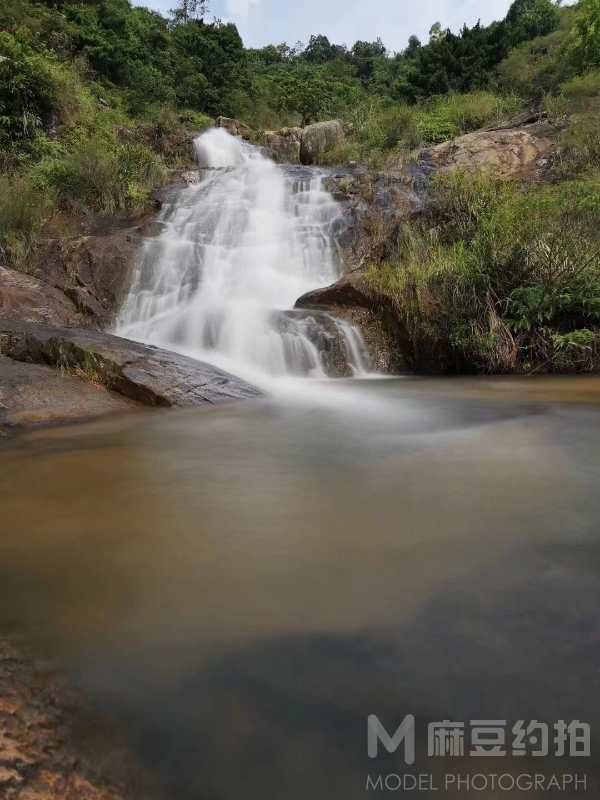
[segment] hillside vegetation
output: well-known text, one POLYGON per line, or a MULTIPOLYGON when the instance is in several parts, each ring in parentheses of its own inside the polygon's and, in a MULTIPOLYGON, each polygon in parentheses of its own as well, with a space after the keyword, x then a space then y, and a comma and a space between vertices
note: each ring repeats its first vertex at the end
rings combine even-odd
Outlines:
POLYGON ((552 186, 521 186, 462 176, 436 181, 428 214, 406 229, 390 261, 370 265, 370 287, 392 300, 410 333, 415 362, 436 369, 526 370, 552 368, 592 369, 598 359, 598 185, 600 170, 600 0, 583 0, 568 8, 550 0, 515 0, 504 20, 451 32, 434 23, 427 43, 412 36, 403 52, 389 53, 381 40, 340 46, 317 34, 307 43, 246 50, 234 25, 210 20, 204 2, 185 0, 169 19, 124 0, 88 0, 76 3, 59 0, 4 0, 0 9, 0 262, 27 271, 40 235, 62 236, 96 224, 104 215, 134 217, 147 209, 155 189, 190 161, 190 137, 207 127, 218 114, 239 118, 256 129, 271 129, 337 117, 346 122, 347 142, 324 155, 324 164, 365 162, 382 169, 403 165, 418 149, 479 128, 525 108, 535 107, 564 127, 552 186))

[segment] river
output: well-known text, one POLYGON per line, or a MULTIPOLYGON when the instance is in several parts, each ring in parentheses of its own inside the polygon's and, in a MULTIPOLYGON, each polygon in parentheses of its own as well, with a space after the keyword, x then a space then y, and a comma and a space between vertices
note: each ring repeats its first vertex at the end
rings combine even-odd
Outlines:
MULTIPOLYGON (((599 662, 600 383, 597 378, 409 379, 304 382, 311 390, 201 412, 153 413, 25 434, 2 443, 0 570, 0 630, 26 632, 39 651, 57 661, 104 715, 114 721, 155 778, 166 800, 363 798, 366 775, 373 772, 439 771, 588 773, 591 796, 597 796, 595 759, 427 759, 421 749, 427 745, 425 726, 430 721, 518 720, 600 722, 599 662), (391 732, 408 713, 416 715, 418 762, 412 769, 403 767, 400 752, 372 762, 367 757, 366 718, 375 713, 391 732)), ((525 796, 519 793, 478 793, 478 797, 525 796)), ((442 796, 425 789, 418 797, 442 796)))
MULTIPOLYGON (((460 784, 441 785, 446 775, 481 773, 485 781, 495 774, 585 775, 588 790, 597 796, 598 760, 572 756, 556 724, 600 725, 600 551, 598 541, 600 510, 600 378, 461 379, 387 378, 372 375, 359 331, 321 312, 292 310, 300 293, 335 280, 342 270, 337 244, 345 221, 319 170, 276 166, 255 148, 220 131, 210 131, 196 142, 205 178, 173 195, 148 240, 117 328, 118 333, 203 358, 259 384, 264 398, 202 411, 137 413, 75 427, 28 432, 1 443, 0 634, 16 632, 62 669, 135 753, 153 790, 132 792, 131 800, 351 800, 365 796, 368 780, 384 774, 390 793, 405 776, 424 775, 420 797, 464 795, 460 784), (415 718, 416 764, 407 749, 368 758, 367 719, 374 714, 391 735, 402 721, 415 718), (469 756, 477 721, 505 737, 496 757, 469 756), (430 725, 458 730, 451 758, 428 753, 430 725), (523 755, 502 754, 522 743, 523 755)), ((524 796, 522 791, 486 787, 474 790, 483 798, 524 796)), ((112 758, 98 740, 98 760, 112 758)), ((562 796, 579 796, 571 784, 562 796)))

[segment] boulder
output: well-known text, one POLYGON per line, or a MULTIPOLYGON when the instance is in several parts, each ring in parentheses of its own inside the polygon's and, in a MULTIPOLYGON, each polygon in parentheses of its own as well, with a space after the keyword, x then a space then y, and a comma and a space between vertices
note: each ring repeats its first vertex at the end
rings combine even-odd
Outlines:
POLYGON ((46 365, 30 364, 19 362, 4 356, 0 356, 0 432, 9 429, 42 424, 47 425, 88 420, 111 414, 128 412, 140 408, 138 404, 95 384, 84 380, 74 373, 70 374, 46 365))
POLYGON ((345 138, 343 126, 339 120, 332 120, 330 121, 321 122, 305 127, 302 131, 300 154, 301 164, 310 165, 317 163, 321 155, 329 149, 343 142, 345 138))
POLYGON ((269 156, 278 163, 300 164, 301 139, 302 133, 302 128, 285 128, 278 131, 266 131, 261 135, 261 140, 269 156))
POLYGON ((216 120, 216 127, 225 129, 234 136, 240 136, 243 138, 250 138, 253 133, 252 129, 244 123, 236 119, 220 116, 216 120))
POLYGON ((359 328, 373 364, 378 371, 395 374, 407 372, 407 363, 404 355, 407 338, 399 323, 396 312, 385 299, 373 296, 365 283, 362 270, 356 269, 328 287, 311 291, 298 299, 294 308, 326 312, 334 317, 346 320, 359 328))
POLYGON ((260 394, 258 390, 241 380, 212 366, 178 354, 123 339, 109 334, 86 330, 54 328, 18 321, 0 319, 0 355, 25 363, 49 365, 81 378, 143 405, 158 407, 194 407, 256 397, 260 394))
POLYGON ((27 274, 0 266, 0 315, 11 318, 16 317, 26 321, 51 325, 66 326, 83 324, 83 319, 74 302, 62 292, 46 282, 27 274))
MULTIPOLYGON (((61 326, 76 326, 106 327, 113 322, 115 313, 124 301, 129 290, 132 273, 143 239, 144 230, 141 226, 120 228, 116 226, 93 234, 62 239, 53 238, 42 241, 37 251, 31 272, 34 277, 65 295, 76 308, 80 316, 75 320, 68 316, 45 320, 34 318, 30 321, 41 321, 61 326)), ((16 307, 13 316, 28 319, 16 307)), ((3 312, 2 316, 12 316, 7 312, 3 312)))
POLYGON ((471 171, 485 170, 501 179, 527 179, 543 177, 545 171, 549 164, 549 157, 556 149, 556 145, 551 135, 551 128, 546 124, 534 123, 513 128, 500 127, 477 131, 438 145, 424 152, 421 157, 421 163, 430 169, 445 172, 455 169, 471 171))

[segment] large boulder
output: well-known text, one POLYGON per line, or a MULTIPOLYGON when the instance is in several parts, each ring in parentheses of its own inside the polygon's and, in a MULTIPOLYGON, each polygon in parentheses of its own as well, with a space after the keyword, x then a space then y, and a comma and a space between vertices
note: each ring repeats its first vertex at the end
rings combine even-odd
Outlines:
POLYGON ((247 125, 241 121, 223 116, 219 116, 216 120, 216 127, 225 129, 234 136, 240 136, 244 138, 250 138, 253 134, 253 130, 247 125))
POLYGON ((0 434, 7 429, 60 423, 75 422, 98 418, 106 415, 127 412, 141 408, 138 404, 95 383, 88 382, 77 375, 56 369, 48 365, 25 363, 0 355, 0 434))
MULTIPOLYGON (((33 276, 61 292, 72 302, 80 316, 77 322, 67 318, 46 321, 62 326, 77 325, 95 327, 106 327, 113 322, 116 311, 123 303, 129 290, 132 274, 143 240, 144 226, 121 227, 115 222, 112 227, 92 234, 65 238, 50 238, 42 241, 37 251, 31 271, 33 276)), ((28 318, 19 313, 15 313, 20 318, 28 318)))
POLYGON ((339 120, 332 120, 330 121, 321 122, 305 127, 302 131, 300 154, 301 164, 310 165, 317 163, 321 155, 331 148, 342 143, 345 138, 343 126, 339 120))
POLYGON ((469 171, 486 171, 500 179, 522 179, 541 178, 546 173, 551 162, 551 155, 556 149, 552 126, 542 121, 511 127, 497 126, 499 127, 477 131, 440 144, 422 153, 421 161, 425 166, 437 171, 446 172, 457 169, 469 171))
POLYGON ((297 127, 285 128, 278 131, 266 131, 261 134, 260 140, 268 154, 273 160, 280 163, 299 164, 300 160, 302 129, 297 127))
POLYGON ((158 407, 194 407, 256 397, 260 394, 258 390, 241 380, 212 366, 181 355, 100 332, 87 330, 54 328, 18 321, 0 319, 0 355, 27 364, 40 364, 58 368, 65 374, 73 375, 142 405, 158 407))

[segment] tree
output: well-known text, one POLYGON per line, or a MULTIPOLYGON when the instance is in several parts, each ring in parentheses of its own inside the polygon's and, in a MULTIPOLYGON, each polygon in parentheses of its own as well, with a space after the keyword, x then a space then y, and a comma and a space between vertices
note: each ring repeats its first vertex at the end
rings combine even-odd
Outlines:
POLYGON ((208 0, 177 0, 177 7, 170 12, 173 17, 176 24, 185 24, 191 20, 204 18, 208 12, 208 0))
POLYGON ((311 35, 308 45, 303 53, 303 57, 307 62, 315 64, 322 64, 336 59, 340 54, 345 52, 344 48, 331 44, 328 38, 323 35, 311 35))
POLYGON ((431 26, 429 33, 429 42, 432 43, 438 42, 440 40, 445 36, 446 32, 442 27, 441 23, 438 21, 431 26))
POLYGON ((332 92, 330 82, 326 81, 318 72, 307 67, 298 67, 283 78, 280 88, 283 108, 288 111, 298 113, 301 117, 303 125, 308 125, 329 112, 332 100, 332 92))
POLYGON ((596 66, 600 66, 600 0, 581 0, 571 35, 571 42, 569 50, 570 60, 580 72, 596 66))
POLYGON ((510 42, 513 45, 542 36, 549 34, 557 28, 560 20, 558 5, 552 0, 515 0, 509 9, 506 20, 510 42))
POLYGON ((415 56, 417 52, 421 49, 422 45, 420 40, 416 35, 412 35, 409 39, 407 48, 404 50, 403 54, 405 58, 411 58, 415 56))
POLYGON ((356 67, 358 75, 363 81, 368 81, 372 77, 374 69, 374 64, 376 60, 386 56, 387 50, 380 37, 373 42, 359 41, 355 43, 351 51, 351 58, 356 67))

